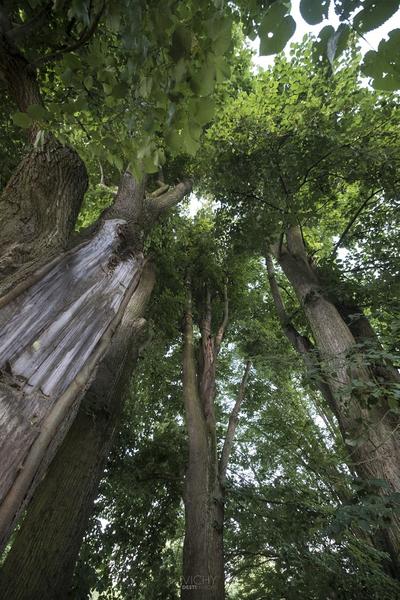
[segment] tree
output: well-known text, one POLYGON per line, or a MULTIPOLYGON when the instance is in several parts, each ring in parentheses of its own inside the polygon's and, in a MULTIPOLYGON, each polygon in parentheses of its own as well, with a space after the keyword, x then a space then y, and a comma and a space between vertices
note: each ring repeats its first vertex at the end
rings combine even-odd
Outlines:
MULTIPOLYGON (((101 473, 119 410, 119 398, 111 391, 123 389, 118 377, 128 379, 134 364, 129 355, 129 328, 124 329, 122 319, 131 324, 130 312, 139 317, 134 301, 144 308, 143 296, 148 296, 152 284, 147 277, 142 287, 138 279, 145 262, 142 255, 145 239, 154 222, 190 190, 189 179, 172 190, 163 183, 156 191, 154 181, 149 180, 150 192, 145 192, 147 173, 157 172, 165 160, 165 148, 195 152, 203 125, 209 120, 213 109, 212 93, 216 83, 224 78, 223 65, 232 47, 230 9, 216 11, 213 3, 180 6, 177 14, 171 4, 160 20, 157 5, 145 4, 143 12, 130 4, 117 8, 105 3, 77 3, 68 7, 43 3, 34 8, 23 2, 19 7, 2 8, 2 67, 10 98, 16 102, 20 112, 12 114, 14 123, 28 130, 28 141, 34 145, 3 192, 4 211, 3 318, 8 320, 15 298, 26 303, 41 289, 44 298, 47 280, 60 282, 51 292, 57 300, 49 308, 48 317, 28 316, 34 328, 26 330, 25 353, 14 373, 16 355, 24 353, 24 341, 16 340, 13 348, 5 337, 4 426, 8 429, 3 450, 7 456, 2 519, 4 541, 73 421, 80 401, 112 339, 122 342, 98 370, 112 368, 105 381, 100 377, 89 392, 102 393, 99 402, 88 399, 84 412, 96 405, 97 419, 92 430, 87 432, 87 446, 96 438, 99 452, 87 452, 94 460, 92 466, 72 461, 67 439, 61 456, 70 461, 66 468, 60 458, 41 487, 41 497, 26 527, 35 526, 55 485, 62 495, 59 483, 67 468, 88 487, 80 495, 89 504, 101 473), (80 324, 86 315, 75 313, 76 345, 68 350, 83 360, 67 364, 73 380, 77 372, 79 381, 61 380, 66 389, 55 389, 46 366, 56 358, 42 340, 33 339, 44 326, 51 330, 53 348, 58 345, 56 315, 73 313, 93 291, 92 308, 97 313, 99 327, 89 326, 86 353, 82 353, 80 324), (78 237, 72 232, 87 184, 86 171, 77 153, 63 143, 74 141, 88 162, 109 161, 113 179, 129 160, 131 164, 121 180, 115 202, 78 237), (33 388, 34 400, 27 394, 23 419, 20 408, 11 408, 7 398, 23 395, 13 389, 16 374, 25 385, 27 355, 30 375, 51 395, 51 403, 42 402, 42 389, 33 388), (75 264, 74 278, 80 270, 82 287, 70 288, 70 298, 64 297, 65 276, 75 264), (92 274, 92 288, 86 287, 83 256, 90 263, 90 251, 98 263, 92 274), (117 293, 113 304, 111 288, 131 281, 126 294, 117 293), (109 425, 100 418, 105 409, 110 412, 109 425), (83 477, 85 467, 95 474, 92 480, 83 477), (116 114, 124 115, 117 128, 113 120, 116 114), (15 218, 13 204, 20 204, 21 211, 15 218), (120 282, 118 272, 123 270, 128 280, 120 282), (110 283, 108 304, 103 286, 110 283), (17 203, 9 202, 18 193, 22 199, 17 203), (32 373, 42 361, 42 373, 32 373), (103 258, 96 250, 104 244, 103 258), (102 260, 107 264, 108 273, 103 273, 102 260), (204 67, 211 70, 204 81, 204 67), (217 28, 208 22, 211 15, 217 28), (51 196, 51 211, 46 210, 51 196), (111 315, 120 305, 114 320, 111 315), (189 129, 188 112, 192 117, 189 129)), ((74 541, 69 547, 76 555, 86 519, 75 519, 74 541)), ((81 511, 78 497, 74 506, 75 513, 88 514, 88 507, 81 511)), ((52 556, 56 571, 61 559, 54 551, 52 556)), ((18 326, 25 328, 26 313, 21 313, 18 326)), ((63 332, 74 338, 71 322, 63 332)), ((25 547, 25 557, 40 556, 25 547)), ((63 560, 70 565, 75 561, 64 552, 63 560)), ((56 525, 66 516, 53 514, 56 525)), ((24 561, 16 546, 14 552, 24 561)), ((46 589, 51 596, 58 592, 46 589)))
MULTIPOLYGON (((393 207, 399 190, 396 169, 399 159, 395 129, 398 117, 397 98, 384 98, 357 84, 358 58, 352 52, 333 76, 312 61, 312 46, 294 48, 292 63, 280 57, 269 73, 261 75, 252 94, 239 96, 209 132, 209 153, 203 158, 206 165, 214 164, 203 175, 204 185, 222 205, 222 223, 228 225, 228 219, 235 219, 234 231, 240 245, 262 253, 272 252, 294 291, 298 301, 295 311, 301 311, 316 347, 314 352, 306 339, 295 331, 273 287, 276 305, 287 334, 308 362, 313 356, 319 360, 319 386, 338 420, 354 468, 362 479, 383 480, 381 494, 391 496, 399 491, 397 462, 398 442, 398 423, 396 393, 399 373, 391 364, 363 310, 358 306, 355 290, 347 289, 333 260, 338 248, 344 244, 355 222, 379 203, 393 207), (367 121, 369 125, 368 134, 363 127, 367 121)), ((385 534, 387 538, 386 547, 396 565, 398 558, 398 518, 395 512, 385 534)))

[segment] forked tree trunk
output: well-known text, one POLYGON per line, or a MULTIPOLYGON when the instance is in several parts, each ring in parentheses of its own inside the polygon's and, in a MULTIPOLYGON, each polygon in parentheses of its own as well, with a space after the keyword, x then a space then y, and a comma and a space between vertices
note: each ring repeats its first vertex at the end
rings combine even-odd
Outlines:
POLYGON ((70 588, 74 568, 110 447, 117 429, 124 395, 137 359, 140 347, 145 337, 145 322, 142 316, 154 283, 154 271, 147 267, 125 313, 120 329, 114 338, 107 356, 99 367, 97 376, 87 393, 77 416, 45 477, 36 491, 28 507, 27 514, 17 534, 0 574, 0 597, 27 600, 34 598, 49 600, 75 597, 70 588))
POLYGON ((25 506, 74 419, 82 397, 93 379, 97 366, 106 353, 140 279, 143 261, 140 251, 147 231, 160 215, 176 204, 190 189, 191 183, 187 181, 159 195, 144 197, 144 184, 136 184, 128 172, 123 178, 113 208, 107 210, 101 219, 94 236, 46 265, 0 300, 0 319, 4 324, 0 340, 0 365, 2 376, 0 401, 1 455, 0 539, 5 543, 16 519, 25 506), (123 218, 110 218, 120 214, 123 218))
POLYGON ((211 331, 211 300, 207 291, 205 314, 201 321, 200 360, 196 361, 194 347, 191 293, 189 288, 184 319, 183 346, 183 391, 189 451, 184 493, 185 517, 185 534, 183 550, 183 571, 181 593, 182 600, 221 600, 225 599, 224 576, 224 550, 223 539, 226 472, 241 405, 251 363, 247 363, 237 399, 231 414, 221 457, 218 459, 214 408, 215 394, 216 361, 228 320, 228 305, 226 291, 224 319, 215 337, 211 331))
MULTIPOLYGON (((313 334, 325 376, 334 397, 334 411, 339 423, 353 465, 359 476, 365 481, 372 479, 385 481, 388 489, 382 488, 380 493, 384 496, 392 492, 400 492, 400 423, 398 417, 391 412, 387 397, 395 380, 378 381, 373 370, 367 365, 362 352, 356 346, 357 340, 332 301, 325 295, 316 270, 311 264, 306 252, 299 227, 291 227, 287 233, 287 244, 278 245, 273 249, 282 268, 293 287, 303 308, 313 334)), ((394 514, 385 532, 386 540, 386 548, 392 559, 395 573, 400 573, 400 518, 394 514)))

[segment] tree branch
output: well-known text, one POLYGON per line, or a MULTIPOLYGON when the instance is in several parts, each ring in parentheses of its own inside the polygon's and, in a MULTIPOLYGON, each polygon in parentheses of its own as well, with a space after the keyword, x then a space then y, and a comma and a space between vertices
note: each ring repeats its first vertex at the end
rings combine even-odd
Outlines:
POLYGON ((337 251, 342 244, 351 228, 361 213, 366 207, 371 199, 377 194, 382 192, 383 188, 373 192, 367 197, 354 214, 345 228, 337 243, 336 243, 331 255, 331 258, 335 258, 337 251))
POLYGON ((191 192, 193 184, 191 179, 185 179, 173 188, 165 191, 160 195, 148 199, 148 207, 151 212, 162 214, 180 202, 183 198, 185 196, 191 192))
POLYGON ((219 463, 219 476, 221 485, 224 486, 226 481, 226 475, 229 458, 231 454, 240 411, 241 405, 244 399, 246 387, 251 366, 251 360, 246 360, 245 367, 238 393, 235 403, 230 415, 227 431, 219 463))
POLYGON ((84 30, 78 40, 71 44, 67 46, 63 46, 48 54, 43 56, 36 60, 34 64, 37 66, 40 66, 56 60, 65 54, 77 50, 88 42, 95 32, 97 28, 105 9, 106 4, 104 0, 100 9, 93 19, 89 27, 84 30))
POLYGON ((214 348, 215 356, 217 356, 220 350, 221 346, 225 333, 229 320, 229 301, 227 287, 227 282, 224 285, 224 308, 223 319, 221 324, 215 337, 215 344, 214 348))

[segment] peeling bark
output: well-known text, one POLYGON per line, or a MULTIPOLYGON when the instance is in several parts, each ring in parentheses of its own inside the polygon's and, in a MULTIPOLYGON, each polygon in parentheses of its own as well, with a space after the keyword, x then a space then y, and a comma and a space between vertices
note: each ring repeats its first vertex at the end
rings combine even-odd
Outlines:
POLYGON ((126 304, 137 286, 142 265, 142 256, 121 255, 121 235, 124 221, 106 221, 93 239, 67 254, 46 274, 32 286, 0 309, 0 322, 3 326, 0 338, 0 365, 2 376, 0 402, 1 454, 4 458, 1 465, 0 510, 1 537, 4 541, 15 518, 19 512, 41 463, 45 458, 48 446, 79 396, 83 394, 93 376, 96 367, 107 349, 105 342, 108 333, 112 336, 124 313, 126 304))
MULTIPOLYGON (((143 185, 134 183, 131 174, 126 173, 112 210, 106 211, 99 222, 82 236, 83 242, 42 267, 0 300, 0 319, 6 324, 0 342, 2 383, 2 425, 3 431, 1 452, 5 458, 0 519, 2 542, 5 542, 19 513, 23 510, 74 420, 82 398, 95 375, 97 366, 107 351, 113 338, 120 330, 120 323, 138 283, 144 260, 140 251, 144 240, 140 223, 151 226, 147 205, 143 200, 143 185), (119 213, 129 220, 117 218, 119 213)), ((192 184, 187 182, 175 187, 173 191, 175 204, 186 194, 192 184)), ((161 208, 154 218, 165 212, 161 208)), ((164 201, 162 193, 159 200, 164 201)))
POLYGON ((69 592, 73 571, 107 457, 117 429, 124 396, 142 344, 145 340, 145 321, 142 317, 154 284, 154 271, 147 264, 137 288, 129 302, 119 329, 112 341, 110 350, 100 365, 95 379, 87 392, 77 416, 48 471, 29 504, 27 514, 17 534, 9 554, 0 573, 0 596, 21 600, 29 600, 34 597, 50 600, 74 597, 73 591, 69 592), (15 575, 17 571, 23 575, 16 580, 15 575))

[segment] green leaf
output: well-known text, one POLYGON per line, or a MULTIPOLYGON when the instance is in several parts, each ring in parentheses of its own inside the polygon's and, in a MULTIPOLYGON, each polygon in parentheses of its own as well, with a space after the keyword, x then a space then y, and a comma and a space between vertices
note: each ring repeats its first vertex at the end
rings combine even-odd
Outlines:
POLYGON ((191 50, 192 42, 192 32, 188 29, 182 25, 178 25, 172 35, 172 43, 170 51, 170 54, 174 61, 177 62, 182 58, 189 55, 191 50))
POLYGON ((389 39, 381 41, 377 51, 370 51, 366 53, 362 67, 362 72, 368 77, 373 79, 372 84, 375 89, 380 89, 386 91, 393 91, 400 88, 400 55, 398 51, 400 43, 400 29, 396 29, 389 32, 389 39))
POLYGON ((311 25, 315 25, 321 22, 323 19, 328 17, 329 8, 330 0, 300 0, 300 12, 304 20, 311 25))
POLYGON ((121 82, 119 83, 113 87, 112 92, 113 97, 118 98, 122 98, 126 97, 129 91, 129 87, 127 83, 121 82))
POLYGON ((317 41, 313 44, 313 51, 314 59, 318 61, 318 60, 326 58, 327 47, 328 41, 334 34, 335 30, 332 25, 328 25, 323 27, 319 33, 317 41))
POLYGON ((262 19, 259 30, 260 40, 260 55, 268 55, 277 53, 283 50, 289 40, 292 36, 296 28, 296 24, 293 18, 287 14, 287 6, 282 2, 277 1, 272 5, 262 19))
POLYGON ((192 101, 189 105, 190 110, 194 120, 200 125, 204 125, 212 120, 215 110, 215 101, 208 97, 196 101, 192 101))
POLYGON ((88 75, 88 76, 84 78, 83 83, 85 87, 89 90, 93 87, 93 77, 90 75, 88 75))
POLYGON ((357 32, 364 33, 377 28, 384 24, 399 8, 400 3, 399 0, 367 0, 364 3, 365 8, 358 13, 356 15, 353 20, 353 27, 357 32))
POLYGON ((168 148, 174 153, 174 152, 178 153, 182 151, 183 140, 182 135, 179 131, 175 130, 170 130, 165 136, 165 140, 168 148))
POLYGON ((349 36, 350 30, 349 26, 345 24, 340 24, 338 28, 332 36, 328 39, 327 44, 327 57, 329 61, 332 66, 335 59, 338 58, 345 48, 349 36))
POLYGON ((32 124, 32 119, 29 115, 29 114, 22 112, 17 112, 12 115, 12 119, 15 125, 25 129, 30 127, 32 124))
POLYGON ((191 82, 193 91, 200 96, 206 96, 212 93, 214 89, 216 76, 216 68, 215 63, 209 60, 204 63, 200 69, 192 74, 192 78, 191 82))
POLYGON ((38 104, 33 104, 28 107, 27 112, 32 119, 37 120, 45 120, 49 117, 49 113, 42 105, 38 104))

